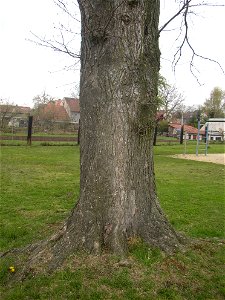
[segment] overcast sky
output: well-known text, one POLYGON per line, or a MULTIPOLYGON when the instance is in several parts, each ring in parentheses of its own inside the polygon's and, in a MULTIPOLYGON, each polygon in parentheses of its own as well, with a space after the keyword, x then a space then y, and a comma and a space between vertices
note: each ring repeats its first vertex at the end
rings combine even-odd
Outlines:
MULTIPOLYGON (((71 58, 47 48, 38 46, 27 40, 32 39, 31 31, 41 37, 45 36, 51 38, 59 33, 54 27, 58 27, 60 22, 67 25, 71 25, 69 18, 62 13, 51 0, 0 0, 0 39, 1 43, 0 52, 0 98, 5 98, 19 105, 25 105, 32 106, 32 99, 44 91, 56 98, 62 98, 66 96, 70 96, 72 92, 76 92, 76 87, 79 83, 79 68, 75 71, 67 71, 67 67, 74 63, 71 58)), ((196 58, 195 65, 198 71, 198 78, 200 85, 189 70, 191 54, 187 47, 183 49, 181 61, 177 65, 175 73, 173 71, 171 64, 178 45, 175 41, 179 33, 180 19, 170 24, 169 30, 162 32, 160 39, 161 57, 161 72, 171 84, 175 84, 179 91, 185 95, 185 105, 202 104, 216 85, 225 90, 225 76, 218 65, 209 61, 196 58)), ((225 7, 202 7, 195 10, 198 16, 194 13, 189 19, 190 40, 196 52, 201 55, 218 61, 225 70, 225 43, 224 39, 225 17, 225 7)), ((175 0, 161 0, 161 24, 163 24, 173 15, 177 8, 175 0)), ((79 52, 80 42, 78 35, 73 45, 79 52)), ((214 0, 210 2, 225 4, 225 0, 214 0)), ((74 31, 79 32, 79 24, 78 22, 74 31)))

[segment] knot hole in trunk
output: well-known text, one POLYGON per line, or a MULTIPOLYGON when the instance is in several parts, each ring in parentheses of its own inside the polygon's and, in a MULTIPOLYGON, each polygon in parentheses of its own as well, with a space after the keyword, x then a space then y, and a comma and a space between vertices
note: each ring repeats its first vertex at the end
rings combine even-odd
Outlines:
POLYGON ((128 5, 132 8, 138 5, 139 4, 139 0, 128 0, 128 5))

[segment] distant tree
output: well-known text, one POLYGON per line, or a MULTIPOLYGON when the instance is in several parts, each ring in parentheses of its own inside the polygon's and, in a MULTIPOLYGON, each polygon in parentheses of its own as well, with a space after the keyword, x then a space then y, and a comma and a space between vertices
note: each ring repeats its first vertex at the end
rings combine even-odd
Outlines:
POLYGON ((0 99, 0 128, 2 129, 6 127, 11 119, 14 117, 17 112, 17 107, 14 103, 7 99, 1 98, 0 99))
MULTIPOLYGON (((197 115, 200 109, 201 112, 202 110, 201 106, 198 106, 198 107, 194 105, 192 106, 187 106, 183 105, 178 109, 173 116, 173 118, 180 120, 179 122, 185 124, 190 125, 197 128, 198 121, 197 119, 197 115)), ((202 120, 200 121, 204 122, 204 120, 202 120)), ((200 116, 203 117, 203 115, 200 116)))
POLYGON ((46 93, 46 91, 43 91, 43 93, 34 97, 33 100, 34 106, 34 110, 39 109, 51 101, 54 101, 54 98, 46 93))
POLYGON ((210 118, 212 118, 225 117, 225 91, 218 87, 216 87, 211 91, 210 96, 208 99, 207 98, 203 105, 203 112, 210 118))
POLYGON ((168 133, 168 121, 166 120, 161 120, 160 122, 159 120, 158 127, 158 132, 159 134, 168 133))
POLYGON ((52 122, 54 119, 54 99, 53 97, 49 95, 44 91, 42 94, 38 95, 33 98, 34 108, 33 112, 34 118, 34 125, 37 129, 37 127, 41 130, 52 128, 52 122), (51 109, 47 110, 46 107, 47 105, 51 105, 51 109))
POLYGON ((184 97, 183 96, 177 89, 174 85, 172 87, 166 80, 166 79, 161 76, 160 76, 159 80, 158 97, 159 105, 159 109, 163 110, 165 119, 170 120, 173 113, 181 108, 182 105, 184 101, 184 97))
POLYGON ((186 124, 189 125, 190 125, 197 128, 198 124, 198 117, 197 119, 198 114, 197 111, 193 111, 193 113, 192 111, 189 117, 189 120, 188 118, 186 124))
POLYGON ((70 96, 74 98, 79 98, 80 88, 79 89, 79 84, 75 84, 71 92, 71 95, 70 96))

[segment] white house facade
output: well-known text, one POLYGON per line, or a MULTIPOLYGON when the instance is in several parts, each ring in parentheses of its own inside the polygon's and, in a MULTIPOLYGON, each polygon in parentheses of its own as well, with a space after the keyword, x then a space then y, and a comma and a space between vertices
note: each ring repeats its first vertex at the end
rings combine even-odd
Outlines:
POLYGON ((79 100, 75 98, 64 97, 62 101, 63 101, 63 105, 67 113, 68 114, 71 121, 71 122, 75 123, 79 123, 80 117, 80 111, 79 100))
POLYGON ((215 141, 224 141, 225 133, 225 118, 210 118, 206 124, 200 129, 205 131, 208 125, 208 140, 215 141))

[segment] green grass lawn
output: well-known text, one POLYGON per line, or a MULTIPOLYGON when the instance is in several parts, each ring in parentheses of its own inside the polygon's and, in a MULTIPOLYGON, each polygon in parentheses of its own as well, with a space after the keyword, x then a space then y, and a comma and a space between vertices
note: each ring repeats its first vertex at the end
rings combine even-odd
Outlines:
MULTIPOLYGON (((184 154, 185 152, 185 145, 180 145, 179 143, 173 144, 169 144, 161 143, 163 144, 158 143, 154 148, 154 151, 155 155, 165 155, 184 154)), ((208 153, 224 153, 225 151, 225 144, 223 143, 209 143, 208 148, 208 153)), ((196 141, 190 141, 187 143, 186 150, 186 154, 195 154, 196 152, 196 141)), ((205 143, 201 142, 199 145, 199 154, 205 154, 205 143)))
POLYGON ((78 147, 19 147, 1 147, 1 201, 2 205, 0 222, 1 228, 3 231, 0 243, 0 249, 3 249, 20 246, 32 241, 34 237, 38 240, 46 234, 53 230, 57 223, 63 219, 68 213, 79 193, 79 151, 78 147))
MULTIPOLYGON (((155 168, 157 188, 161 204, 170 221, 176 229, 182 232, 189 237, 202 239, 189 247, 186 252, 179 252, 171 256, 166 256, 157 249, 147 247, 139 241, 133 242, 130 246, 129 258, 132 264, 128 266, 119 266, 120 258, 108 255, 97 257, 89 256, 82 254, 70 257, 61 269, 49 276, 43 275, 28 279, 11 287, 7 285, 6 278, 13 276, 6 269, 11 265, 16 265, 16 261, 3 261, 0 265, 0 281, 2 285, 0 299, 142 299, 225 299, 225 288, 223 279, 224 249, 224 198, 224 166, 213 164, 172 158, 166 156, 183 152, 183 146, 177 145, 161 145, 154 148, 155 156, 155 168)), ((60 226, 68 214, 79 194, 79 150, 78 146, 70 147, 43 147, 36 145, 29 147, 1 147, 1 200, 0 223, 0 252, 16 247, 24 246, 48 236, 60 226)), ((224 145, 218 144, 209 146, 209 153, 219 153, 224 152, 224 145)), ((195 145, 189 145, 189 153, 195 153, 195 145)))

